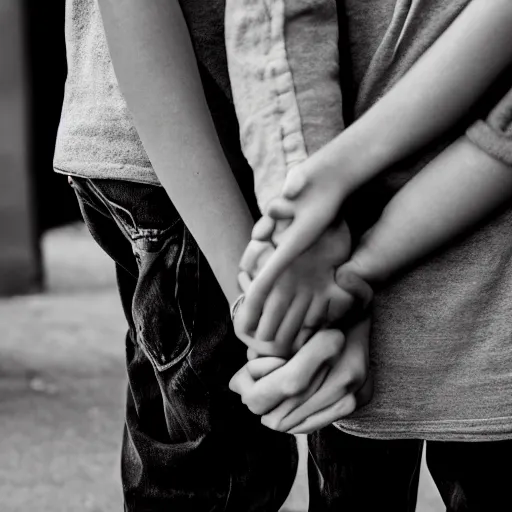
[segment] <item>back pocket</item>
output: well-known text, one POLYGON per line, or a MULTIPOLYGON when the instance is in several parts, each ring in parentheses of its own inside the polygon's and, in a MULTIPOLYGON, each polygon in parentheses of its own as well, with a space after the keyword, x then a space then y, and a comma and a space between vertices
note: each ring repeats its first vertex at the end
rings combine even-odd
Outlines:
POLYGON ((199 295, 199 251, 196 243, 184 224, 180 223, 161 235, 137 240, 134 244, 134 251, 139 267, 139 277, 133 299, 132 313, 137 332, 138 341, 156 368, 160 371, 167 370, 185 357, 193 346, 194 328, 199 295))

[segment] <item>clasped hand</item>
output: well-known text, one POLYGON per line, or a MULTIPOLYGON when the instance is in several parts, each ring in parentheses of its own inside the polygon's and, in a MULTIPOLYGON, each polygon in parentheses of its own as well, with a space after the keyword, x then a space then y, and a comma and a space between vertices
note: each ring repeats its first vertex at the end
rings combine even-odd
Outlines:
MULTIPOLYGON (((370 321, 368 315, 362 315, 372 298, 372 289, 345 264, 351 253, 349 230, 345 222, 334 218, 328 228, 316 236, 327 220, 322 218, 322 226, 306 233, 310 238, 317 237, 299 255, 285 254, 286 267, 280 271, 273 283, 264 275, 281 244, 286 241, 292 224, 297 233, 302 229, 300 212, 293 209, 298 203, 280 198, 269 206, 269 215, 263 217, 255 226, 252 239, 241 261, 240 284, 247 297, 237 312, 234 322, 236 335, 249 347, 249 362, 231 379, 230 388, 241 395, 242 400, 252 412, 262 416, 262 423, 276 430, 292 433, 307 433, 327 425, 351 413, 371 398, 372 384, 368 374, 370 321), (339 330, 340 320, 344 320, 343 325, 344 333, 339 330), (263 274, 265 282, 257 281, 263 274)), ((304 181, 300 187, 295 186, 289 198, 296 199, 306 190, 304 181)))

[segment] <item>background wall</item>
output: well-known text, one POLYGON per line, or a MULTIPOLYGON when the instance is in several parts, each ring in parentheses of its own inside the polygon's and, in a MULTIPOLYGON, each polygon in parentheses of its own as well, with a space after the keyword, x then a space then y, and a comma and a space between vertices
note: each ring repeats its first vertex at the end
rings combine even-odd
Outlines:
POLYGON ((43 281, 39 244, 41 234, 47 229, 80 218, 74 197, 64 177, 53 174, 52 163, 55 137, 60 115, 66 70, 64 35, 64 0, 45 2, 34 0, 1 0, 0 5, 0 295, 15 294, 33 291, 41 288, 43 281))

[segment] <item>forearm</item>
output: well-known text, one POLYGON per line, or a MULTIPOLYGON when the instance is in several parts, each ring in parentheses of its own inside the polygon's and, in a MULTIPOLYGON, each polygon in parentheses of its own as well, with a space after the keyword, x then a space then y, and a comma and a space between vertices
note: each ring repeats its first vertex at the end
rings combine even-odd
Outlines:
POLYGON ((474 0, 468 6, 434 44, 389 92, 385 95, 361 117, 332 142, 328 161, 344 174, 351 190, 357 188, 380 172, 404 158, 413 154, 460 121, 468 111, 483 95, 512 61, 512 3, 508 0, 474 0))
POLYGON ((488 155, 475 146, 463 136, 432 162, 398 192, 386 207, 380 219, 364 238, 352 257, 350 264, 352 269, 362 278, 371 283, 382 281, 418 260, 428 255, 484 219, 512 196, 512 168, 488 155))
POLYGON ((206 103, 187 27, 177 0, 98 0, 114 67, 119 84, 134 118, 135 125, 154 168, 162 184, 205 255, 229 301, 233 301, 239 291, 236 279, 239 261, 250 238, 252 218, 223 153, 206 103))

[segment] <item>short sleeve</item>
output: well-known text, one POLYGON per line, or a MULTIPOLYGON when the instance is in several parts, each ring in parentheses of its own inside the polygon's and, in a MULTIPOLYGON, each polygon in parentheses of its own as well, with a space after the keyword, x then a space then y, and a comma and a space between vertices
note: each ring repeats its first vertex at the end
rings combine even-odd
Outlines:
POLYGON ((477 121, 468 129, 466 133, 468 137, 474 144, 487 153, 500 161, 512 166, 512 88, 490 112, 486 119, 481 119, 477 121))

